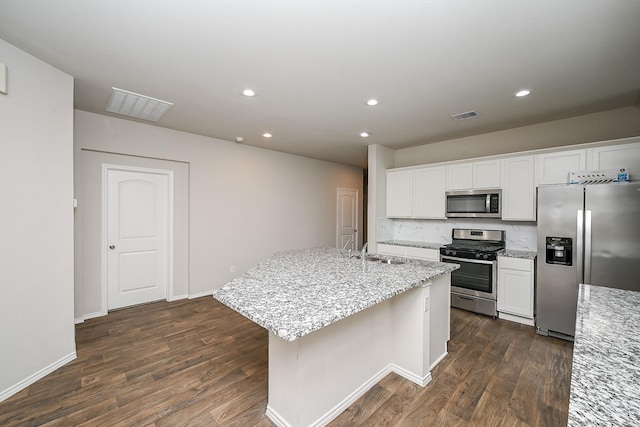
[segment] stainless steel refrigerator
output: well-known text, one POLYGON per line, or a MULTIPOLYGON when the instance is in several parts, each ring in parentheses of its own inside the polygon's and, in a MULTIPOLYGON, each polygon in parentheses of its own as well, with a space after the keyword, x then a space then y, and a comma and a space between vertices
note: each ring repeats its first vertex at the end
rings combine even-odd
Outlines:
POLYGON ((575 333, 576 309, 579 283, 583 283, 625 289, 640 290, 640 181, 619 183, 582 185, 542 186, 538 188, 537 245, 538 250, 536 286, 536 327, 539 334, 555 336, 571 340, 575 333))

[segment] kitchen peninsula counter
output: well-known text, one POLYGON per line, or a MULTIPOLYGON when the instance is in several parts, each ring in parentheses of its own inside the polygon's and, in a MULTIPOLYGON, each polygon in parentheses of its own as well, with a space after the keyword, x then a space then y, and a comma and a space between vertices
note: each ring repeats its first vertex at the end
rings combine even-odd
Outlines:
POLYGON ((350 258, 335 248, 314 248, 277 253, 214 293, 214 297, 269 331, 269 395, 266 415, 278 426, 321 426, 327 424, 389 373, 394 372, 424 387, 431 379, 431 369, 446 356, 450 325, 450 272, 457 269, 458 265, 432 261, 395 259, 404 263, 392 264, 350 258))
MULTIPOLYGON (((286 341, 292 341, 370 307, 458 268, 457 264, 405 259, 403 264, 389 264, 352 258, 334 248, 312 248, 277 253, 215 292, 215 298, 286 341)), ((380 256, 385 259, 394 257, 380 256)))
POLYGON ((640 425, 640 348, 640 292, 581 284, 579 291, 572 370, 568 426, 572 427, 597 425, 636 426, 640 425))

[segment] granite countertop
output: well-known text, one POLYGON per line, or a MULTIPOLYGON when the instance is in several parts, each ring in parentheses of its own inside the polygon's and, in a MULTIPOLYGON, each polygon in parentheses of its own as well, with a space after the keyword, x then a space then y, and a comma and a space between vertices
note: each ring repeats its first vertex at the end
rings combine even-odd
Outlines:
POLYGON ((416 241, 396 240, 387 240, 385 241, 378 241, 377 244, 386 244, 400 246, 412 247, 430 249, 440 249, 445 244, 438 243, 420 242, 416 241))
POLYGON ((403 264, 386 264, 370 261, 363 264, 362 260, 354 258, 350 259, 334 248, 313 248, 277 253, 215 292, 213 297, 286 341, 292 341, 395 296, 411 288, 427 283, 432 279, 460 268, 457 264, 420 260, 408 260, 403 264))
POLYGON ((640 292, 616 289, 591 285, 580 285, 573 356, 568 426, 640 426, 640 331, 640 292))
POLYGON ((537 252, 533 251, 516 250, 512 249, 506 249, 505 251, 498 254, 498 256, 514 258, 529 259, 536 259, 537 255, 537 252))
MULTIPOLYGON (((411 247, 431 249, 439 249, 446 244, 440 243, 434 243, 413 241, 399 240, 387 240, 385 241, 378 241, 377 244, 387 244, 391 245, 411 247)), ((516 250, 512 249, 507 249, 497 255, 501 256, 514 258, 531 259, 536 259, 537 255, 537 252, 533 251, 516 250)))

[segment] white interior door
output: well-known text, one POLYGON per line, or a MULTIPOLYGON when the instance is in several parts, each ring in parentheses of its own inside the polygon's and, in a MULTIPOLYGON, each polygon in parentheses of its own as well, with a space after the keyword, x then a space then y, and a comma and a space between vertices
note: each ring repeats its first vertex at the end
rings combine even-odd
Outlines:
POLYGON ((106 168, 106 240, 107 306, 111 309, 164 299, 167 297, 168 271, 168 247, 169 186, 170 170, 166 174, 106 168))
POLYGON ((337 191, 337 247, 340 249, 356 249, 358 240, 358 191, 354 189, 349 189, 339 188, 337 191))

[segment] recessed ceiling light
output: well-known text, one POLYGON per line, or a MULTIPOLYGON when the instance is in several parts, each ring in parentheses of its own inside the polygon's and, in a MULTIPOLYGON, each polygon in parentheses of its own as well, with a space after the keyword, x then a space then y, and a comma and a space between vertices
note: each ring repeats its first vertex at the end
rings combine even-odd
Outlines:
POLYGON ((530 90, 528 90, 524 89, 526 90, 521 90, 516 93, 515 96, 518 97, 524 97, 530 94, 531 93, 530 90))
POLYGON ((366 138, 372 135, 370 134, 372 133, 365 131, 363 132, 361 132, 360 135, 362 138, 366 138))
POLYGON ((251 89, 247 88, 248 89, 244 89, 242 93, 244 96, 251 97, 255 96, 255 92, 251 89))
POLYGON ((378 104, 378 100, 376 99, 369 99, 366 103, 366 105, 370 106, 374 106, 378 104))
POLYGON ((262 136, 265 138, 271 138, 273 135, 270 133, 264 133, 262 136))

